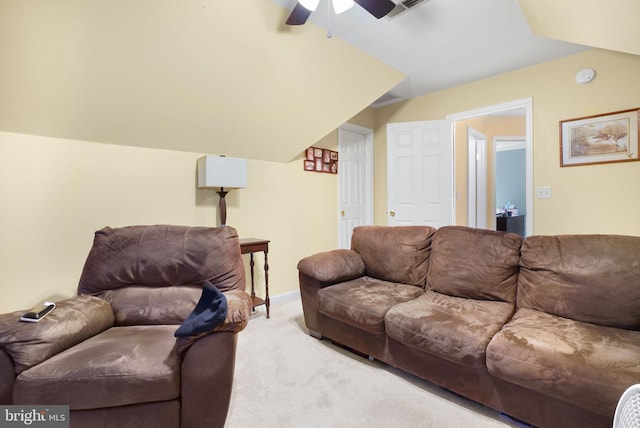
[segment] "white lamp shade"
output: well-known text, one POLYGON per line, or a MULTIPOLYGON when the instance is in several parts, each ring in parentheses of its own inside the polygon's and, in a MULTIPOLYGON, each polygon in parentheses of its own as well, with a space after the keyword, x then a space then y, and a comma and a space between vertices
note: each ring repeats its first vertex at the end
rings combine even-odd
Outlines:
POLYGON ((354 4, 353 0, 332 0, 332 4, 335 12, 336 14, 340 14, 344 12, 354 6, 354 4))
POLYGON ((299 3, 308 10, 313 12, 317 9, 319 2, 319 0, 299 0, 299 3))
POLYGON ((245 159, 225 157, 205 156, 197 160, 198 188, 245 188, 247 184, 247 163, 245 159))

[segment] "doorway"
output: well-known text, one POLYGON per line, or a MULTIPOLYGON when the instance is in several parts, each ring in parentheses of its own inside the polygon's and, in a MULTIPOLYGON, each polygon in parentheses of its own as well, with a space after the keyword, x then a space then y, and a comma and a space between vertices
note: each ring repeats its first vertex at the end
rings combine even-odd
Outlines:
MULTIPOLYGON (((532 144, 532 99, 529 98, 486 107, 450 115, 446 118, 453 121, 454 137, 453 136, 454 145, 456 140, 456 122, 460 122, 466 120, 501 115, 519 115, 524 117, 525 125, 524 145, 525 151, 525 207, 522 207, 526 210, 525 225, 525 232, 527 236, 533 235, 533 167, 532 144)), ((495 174, 491 180, 493 189, 489 189, 489 196, 485 198, 487 205, 493 213, 496 207, 495 192, 495 174)), ((496 223, 496 216, 494 214, 489 217, 491 220, 491 225, 486 226, 495 229, 496 223)), ((464 220, 459 219, 456 224, 465 224, 464 220)), ((455 203, 460 203, 460 198, 456 197, 455 203)), ((474 178, 469 175, 467 178, 470 181, 474 178)), ((465 160, 469 163, 468 152, 465 160)), ((464 210, 461 215, 468 215, 464 210)), ((468 198, 462 200, 464 203, 468 198)), ((467 185, 471 188, 471 183, 467 185)))

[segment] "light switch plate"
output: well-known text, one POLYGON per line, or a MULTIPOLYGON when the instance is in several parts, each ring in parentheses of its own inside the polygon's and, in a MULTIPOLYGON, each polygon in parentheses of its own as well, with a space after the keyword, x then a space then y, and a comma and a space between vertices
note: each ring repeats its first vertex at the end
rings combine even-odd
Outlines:
POLYGON ((550 199, 552 194, 550 186, 537 186, 536 189, 536 198, 541 199, 550 199))

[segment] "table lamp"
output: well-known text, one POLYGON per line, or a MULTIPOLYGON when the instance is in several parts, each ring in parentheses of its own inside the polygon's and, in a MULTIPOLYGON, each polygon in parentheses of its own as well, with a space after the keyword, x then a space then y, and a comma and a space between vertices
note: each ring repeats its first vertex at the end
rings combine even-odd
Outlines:
POLYGON ((245 159, 234 158, 223 156, 205 156, 198 159, 197 164, 198 184, 198 188, 220 188, 217 192, 220 197, 219 207, 221 226, 226 226, 226 204, 225 197, 228 192, 226 189, 240 188, 245 188, 247 180, 247 168, 245 159))

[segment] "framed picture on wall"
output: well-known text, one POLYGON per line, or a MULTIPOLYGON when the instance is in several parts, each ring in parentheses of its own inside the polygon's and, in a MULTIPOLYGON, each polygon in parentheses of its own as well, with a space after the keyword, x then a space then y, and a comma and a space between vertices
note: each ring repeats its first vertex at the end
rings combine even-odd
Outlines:
POLYGON ((323 163, 328 164, 330 163, 330 150, 324 149, 323 152, 323 163))
POLYGON ((314 161, 314 149, 313 147, 309 147, 306 151, 306 160, 309 161, 314 161))
POLYGON ((304 157, 304 171, 310 171, 334 174, 338 174, 338 152, 327 149, 312 147, 306 149, 304 157))
POLYGON ((639 161, 638 142, 640 108, 633 109, 560 121, 560 163, 561 167, 620 162, 639 161))

